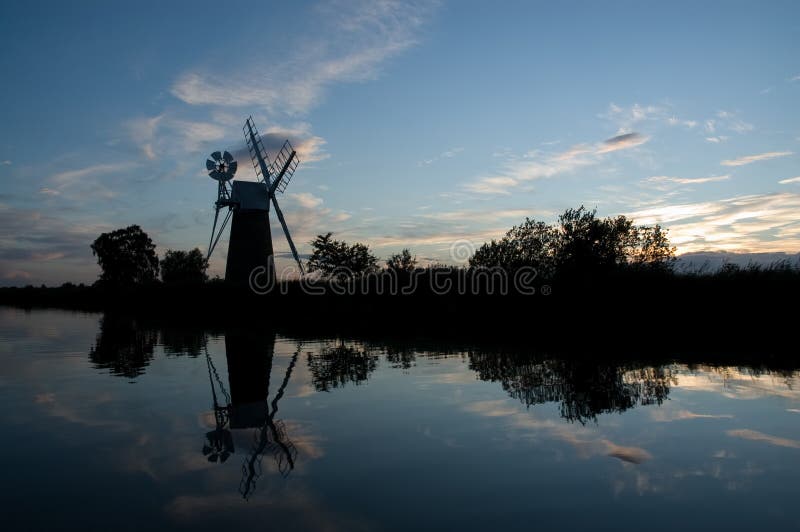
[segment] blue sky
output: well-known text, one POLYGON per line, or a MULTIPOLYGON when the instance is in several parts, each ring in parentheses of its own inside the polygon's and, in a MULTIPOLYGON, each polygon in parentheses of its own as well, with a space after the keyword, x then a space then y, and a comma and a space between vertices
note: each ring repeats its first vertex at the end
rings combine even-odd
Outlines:
MULTIPOLYGON (((88 245, 101 232, 135 223, 141 225, 163 251, 207 246, 216 191, 203 166, 210 151, 243 148, 242 124, 250 114, 269 139, 291 138, 303 162, 280 202, 301 254, 315 234, 332 231, 338 239, 367 242, 381 258, 408 246, 423 261, 452 262, 451 248, 458 240, 480 245, 530 216, 550 221, 566 208, 585 204, 603 215, 626 214, 640 222, 665 224, 678 251, 799 252, 800 244, 800 5, 796 2, 384 2, 204 2, 7 2, 1 23, 4 119, 0 137, 0 284, 91 282, 99 272, 88 245)), ((273 230, 279 264, 289 264, 285 241, 274 219, 273 230)), ((223 274, 226 248, 223 241, 212 259, 211 274, 223 274)), ((238 179, 252 178, 249 161, 241 158, 238 179)))

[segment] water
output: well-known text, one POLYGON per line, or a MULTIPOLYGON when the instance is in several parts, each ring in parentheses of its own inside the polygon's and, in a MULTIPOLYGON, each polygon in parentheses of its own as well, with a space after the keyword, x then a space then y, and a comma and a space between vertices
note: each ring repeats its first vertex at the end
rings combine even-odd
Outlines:
POLYGON ((0 393, 2 502, 5 530, 216 530, 229 526, 294 530, 527 530, 531 529, 594 530, 644 525, 648 530, 800 529, 800 486, 800 373, 786 369, 670 364, 617 363, 496 350, 468 350, 444 346, 418 348, 326 338, 302 341, 266 332, 210 331, 153 326, 112 316, 0 308, 0 393))

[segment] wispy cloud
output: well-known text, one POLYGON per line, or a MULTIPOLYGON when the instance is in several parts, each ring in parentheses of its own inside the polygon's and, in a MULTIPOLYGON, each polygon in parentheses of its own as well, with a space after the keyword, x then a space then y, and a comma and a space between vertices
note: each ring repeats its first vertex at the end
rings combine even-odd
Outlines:
POLYGON ((769 152, 741 157, 734 159, 721 161, 720 165, 727 166, 733 166, 733 167, 746 165, 751 163, 783 157, 792 155, 794 153, 790 151, 783 151, 781 152, 769 152))
POLYGON ((720 136, 713 136, 705 137, 705 141, 716 144, 724 142, 728 140, 728 137, 723 135, 718 135, 720 136))
POLYGON ((800 176, 799 176, 791 178, 785 179, 778 181, 779 184, 787 184, 800 183, 800 176))
POLYGON ((630 148, 638 146, 647 142, 649 138, 638 133, 633 132, 631 133, 621 134, 604 141, 594 149, 594 153, 599 154, 611 152, 630 148))
POLYGON ((306 192, 301 193, 292 193, 288 195, 299 204, 302 208, 311 209, 318 207, 323 204, 323 199, 313 195, 313 194, 306 192))
POLYGON ((645 183, 657 185, 671 184, 678 185, 691 185, 730 180, 730 175, 721 175, 719 176, 713 176, 697 178, 685 178, 669 176, 652 176, 645 179, 642 181, 645 183))
POLYGON ((328 86, 341 82, 356 82, 371 79, 378 75, 381 65, 388 59, 399 54, 417 43, 419 31, 431 15, 435 6, 429 3, 411 3, 389 0, 374 2, 365 0, 361 2, 338 2, 319 8, 317 12, 323 24, 316 40, 300 47, 284 61, 277 63, 257 63, 245 72, 214 73, 193 71, 182 74, 172 87, 172 94, 188 104, 210 104, 224 106, 259 106, 273 112, 279 111, 291 114, 304 114, 318 104, 328 86))
POLYGON ((463 147, 457 147, 444 151, 437 155, 428 159, 423 160, 418 163, 418 166, 425 166, 430 165, 437 161, 441 159, 447 159, 452 158, 456 156, 463 151, 463 147))
POLYGON ((161 114, 153 117, 144 117, 131 120, 126 125, 133 142, 139 146, 145 157, 149 160, 155 160, 156 156, 154 144, 158 127, 165 115, 161 114))
MULTIPOLYGON (((627 107, 620 106, 614 103, 610 103, 606 112, 598 116, 608 120, 617 125, 618 129, 618 134, 630 133, 635 127, 644 122, 653 120, 664 121, 671 125, 676 125, 686 122, 669 113, 666 107, 658 105, 644 105, 636 103, 627 107)), ((697 124, 692 123, 692 127, 697 124)))
POLYGON ((796 214, 800 208, 800 194, 778 193, 772 194, 739 196, 716 201, 680 204, 665 204, 630 213, 630 217, 642 224, 662 224, 668 228, 671 242, 676 245, 680 253, 713 250, 749 252, 797 251, 800 247, 800 222, 796 214))
POLYGON ((510 156, 504 168, 498 174, 481 178, 463 186, 467 191, 480 194, 510 194, 512 189, 527 181, 553 177, 557 175, 570 173, 580 168, 598 164, 603 160, 603 156, 613 152, 634 148, 647 142, 650 138, 635 132, 618 135, 595 144, 581 144, 575 145, 564 151, 547 155, 543 155, 537 151, 530 152, 521 158, 510 156))
POLYGON ((85 199, 103 198, 107 199, 115 197, 117 193, 114 186, 108 180, 114 175, 136 167, 136 163, 130 162, 121 162, 92 165, 77 169, 60 172, 52 175, 46 180, 48 186, 41 188, 39 193, 50 196, 63 196, 73 199, 85 199))
POLYGON ((800 441, 781 437, 774 436, 757 431, 748 429, 739 429, 727 431, 728 436, 736 437, 748 440, 764 442, 776 446, 800 449, 800 441))
POLYGON ((521 222, 525 217, 544 216, 549 216, 551 212, 531 209, 498 209, 496 210, 485 210, 481 211, 473 210, 447 211, 426 213, 417 215, 418 217, 432 220, 458 222, 497 222, 503 220, 514 220, 521 222))

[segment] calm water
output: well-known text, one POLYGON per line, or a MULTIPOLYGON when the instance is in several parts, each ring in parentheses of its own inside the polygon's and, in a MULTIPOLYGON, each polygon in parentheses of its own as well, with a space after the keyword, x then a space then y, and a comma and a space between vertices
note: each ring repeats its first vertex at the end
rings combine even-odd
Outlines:
POLYGON ((154 328, 109 316, 0 308, 0 366, 2 502, 5 530, 214 530, 246 524, 260 530, 420 530, 617 529, 631 526, 652 529, 800 529, 800 373, 740 367, 590 363, 526 353, 454 350, 445 346, 411 349, 331 339, 298 340, 268 333, 154 328))

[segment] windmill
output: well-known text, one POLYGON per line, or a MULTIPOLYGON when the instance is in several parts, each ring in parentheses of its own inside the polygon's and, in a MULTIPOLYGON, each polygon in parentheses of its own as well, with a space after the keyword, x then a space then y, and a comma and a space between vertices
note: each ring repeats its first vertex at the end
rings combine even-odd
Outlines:
POLYGON ((287 139, 271 163, 253 119, 249 117, 242 128, 258 181, 232 181, 238 165, 229 152, 214 152, 205 163, 210 177, 218 181, 218 194, 207 259, 211 256, 228 222, 232 219, 225 279, 238 284, 246 284, 255 268, 264 267, 268 279, 275 279, 273 250, 269 218, 270 204, 274 208, 301 274, 305 272, 276 197, 277 192, 283 193, 299 164, 299 158, 287 139), (220 211, 227 208, 228 212, 217 230, 220 211))

